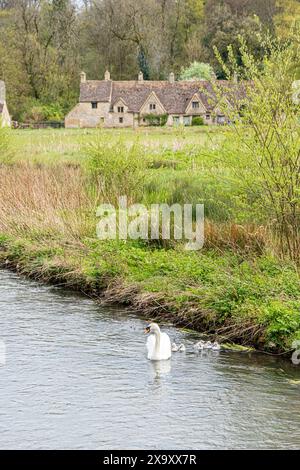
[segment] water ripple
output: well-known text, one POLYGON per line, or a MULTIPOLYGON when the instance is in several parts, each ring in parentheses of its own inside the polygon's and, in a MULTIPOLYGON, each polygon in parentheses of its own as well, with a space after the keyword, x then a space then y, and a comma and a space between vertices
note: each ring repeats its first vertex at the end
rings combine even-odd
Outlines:
POLYGON ((144 337, 142 333, 144 322, 118 308, 101 308, 88 299, 31 282, 5 271, 0 271, 0 322, 1 340, 5 341, 7 352, 6 365, 0 366, 0 447, 11 449, 82 449, 123 448, 182 449, 300 448, 300 423, 299 386, 290 385, 289 380, 299 380, 299 370, 284 362, 266 356, 230 353, 194 355, 191 336, 173 328, 166 328, 172 338, 187 345, 187 354, 174 354, 171 363, 150 363, 145 357, 144 337))

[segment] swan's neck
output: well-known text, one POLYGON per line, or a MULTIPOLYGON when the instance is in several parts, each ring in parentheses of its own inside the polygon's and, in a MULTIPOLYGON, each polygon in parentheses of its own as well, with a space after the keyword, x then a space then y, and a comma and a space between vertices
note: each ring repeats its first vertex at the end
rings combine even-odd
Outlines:
POLYGON ((160 347, 161 335, 160 331, 156 331, 154 332, 156 341, 155 342, 155 353, 159 353, 160 351, 160 347))

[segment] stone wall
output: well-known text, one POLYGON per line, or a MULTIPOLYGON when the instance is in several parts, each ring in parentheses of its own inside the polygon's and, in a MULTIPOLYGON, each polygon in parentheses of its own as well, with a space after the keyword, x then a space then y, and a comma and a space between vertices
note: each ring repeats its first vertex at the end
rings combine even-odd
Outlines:
POLYGON ((0 115, 1 126, 4 127, 9 126, 10 128, 11 124, 11 119, 6 103, 4 103, 3 106, 2 112, 0 115))
POLYGON ((5 85, 4 81, 0 80, 0 102, 1 104, 5 103, 6 99, 6 92, 5 85))
POLYGON ((116 127, 120 128, 127 127, 133 127, 134 125, 134 117, 133 113, 109 113, 108 117, 105 119, 104 126, 107 127, 116 127), (123 122, 119 122, 121 118, 123 122))
POLYGON ((0 81, 0 100, 1 110, 0 115, 1 127, 7 126, 11 126, 11 119, 6 103, 6 93, 5 82, 1 80, 0 81))
MULTIPOLYGON (((111 112, 110 107, 110 103, 98 103, 97 109, 93 109, 90 102, 78 103, 69 114, 65 117, 65 128, 95 128, 101 126, 111 128, 118 127, 116 128, 130 127, 147 126, 149 125, 147 121, 143 122, 143 113, 128 113, 124 107, 124 113, 111 112)), ((180 114, 174 115, 169 115, 167 121, 166 126, 174 126, 174 117, 179 118, 178 125, 184 125, 184 116, 188 116, 192 117, 192 113, 187 113, 184 115, 180 114)), ((198 116, 203 117, 204 122, 208 124, 215 123, 210 113, 210 116, 207 120, 206 114, 201 108, 198 116)), ((153 113, 159 114, 163 114, 164 110, 160 109, 159 102, 157 108, 153 113)), ((143 107, 144 115, 147 114, 149 103, 146 104, 148 105, 143 107)), ((197 113, 193 113, 193 115, 197 115, 197 113)))
POLYGON ((65 127, 68 128, 80 127, 85 128, 94 128, 103 125, 108 118, 109 113, 110 105, 109 103, 98 103, 96 110, 92 108, 92 104, 89 102, 84 102, 76 105, 65 118, 65 127))
POLYGON ((133 127, 134 123, 134 118, 132 113, 114 113, 110 112, 110 103, 99 103, 98 101, 97 109, 93 109, 91 103, 78 103, 65 118, 65 128, 93 128, 102 126, 107 127, 133 127), (123 122, 119 122, 121 117, 123 122))

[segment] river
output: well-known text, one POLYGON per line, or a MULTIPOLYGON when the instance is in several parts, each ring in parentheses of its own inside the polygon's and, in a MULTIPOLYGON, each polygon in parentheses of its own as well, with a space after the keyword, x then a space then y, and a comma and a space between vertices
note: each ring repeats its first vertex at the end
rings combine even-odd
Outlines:
POLYGON ((0 449, 213 449, 300 448, 300 385, 296 383, 300 378, 300 367, 293 366, 288 361, 259 354, 219 352, 195 354, 193 349, 194 336, 169 326, 164 329, 176 342, 183 341, 187 348, 186 353, 176 353, 168 363, 152 363, 145 358, 144 321, 119 308, 103 308, 91 300, 72 293, 26 280, 8 271, 0 271, 0 343, 3 351, 0 368, 0 449))

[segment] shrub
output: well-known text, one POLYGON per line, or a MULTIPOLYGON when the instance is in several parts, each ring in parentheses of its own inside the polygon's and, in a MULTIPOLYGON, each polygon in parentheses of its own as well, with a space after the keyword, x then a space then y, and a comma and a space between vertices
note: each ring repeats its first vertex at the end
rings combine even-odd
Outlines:
POLYGON ((266 337, 270 342, 273 342, 281 348, 290 348, 293 339, 299 339, 300 327, 299 307, 297 302, 288 302, 284 303, 278 300, 273 300, 263 309, 265 321, 267 322, 266 337))
POLYGON ((140 144, 136 143, 129 145, 121 139, 112 145, 101 137, 87 146, 88 162, 88 167, 91 177, 92 187, 97 193, 97 199, 108 203, 117 204, 120 196, 126 195, 129 202, 137 201, 141 197, 144 180, 145 158, 145 150, 140 144))
POLYGON ((194 62, 190 64, 190 66, 182 70, 180 77, 180 80, 210 80, 212 77, 214 73, 212 67, 208 64, 195 61, 194 62))
POLYGON ((38 101, 32 101, 28 106, 27 110, 21 115, 21 120, 26 122, 51 121, 62 121, 64 118, 64 112, 59 104, 46 104, 48 105, 43 104, 38 101))
POLYGON ((231 122, 230 132, 223 147, 235 172, 248 188, 252 188, 256 192, 259 187, 261 197, 259 201, 260 211, 266 213, 273 229, 280 255, 287 256, 300 263, 300 201, 299 182, 300 166, 299 151, 300 143, 299 120, 300 115, 298 99, 293 88, 295 79, 294 66, 300 52, 300 45, 292 39, 284 43, 273 41, 269 46, 269 52, 264 58, 263 62, 257 62, 242 40, 240 51, 244 77, 248 79, 241 84, 232 82, 233 74, 240 69, 232 51, 229 47, 231 62, 229 67, 223 63, 220 54, 219 59, 227 75, 229 86, 221 88, 216 84, 216 93, 219 106, 223 113, 231 122), (242 93, 242 98, 236 99, 242 93))
POLYGON ((193 116, 192 119, 192 126, 200 126, 204 125, 204 119, 200 116, 193 116))

